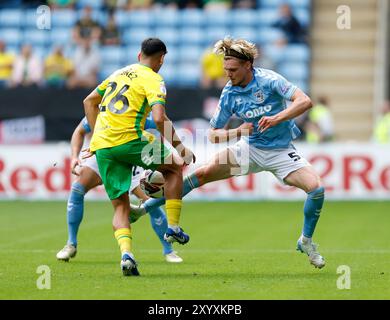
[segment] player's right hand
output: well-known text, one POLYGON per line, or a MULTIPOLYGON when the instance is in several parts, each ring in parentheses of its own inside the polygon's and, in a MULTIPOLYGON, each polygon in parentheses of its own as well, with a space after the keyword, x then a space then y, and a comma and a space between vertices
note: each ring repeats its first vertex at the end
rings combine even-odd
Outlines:
POLYGON ((254 129, 254 127, 253 123, 247 122, 245 122, 238 127, 240 135, 241 136, 248 136, 252 134, 254 129))
POLYGON ((72 174, 77 175, 78 177, 79 173, 77 169, 78 166, 81 166, 81 162, 80 162, 79 158, 72 158, 71 161, 71 170, 72 174))
POLYGON ((83 154, 81 158, 84 159, 86 159, 92 157, 94 154, 94 152, 92 152, 91 153, 90 148, 85 148, 87 149, 83 149, 82 152, 83 154))

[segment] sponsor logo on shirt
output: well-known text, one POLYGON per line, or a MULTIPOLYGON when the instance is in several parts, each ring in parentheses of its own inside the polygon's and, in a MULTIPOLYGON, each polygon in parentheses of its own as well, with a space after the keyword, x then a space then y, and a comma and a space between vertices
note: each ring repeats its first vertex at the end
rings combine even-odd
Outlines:
POLYGON ((263 115, 268 112, 271 112, 272 108, 272 105, 268 105, 264 106, 263 108, 263 106, 252 109, 245 112, 245 118, 252 119, 250 118, 255 118, 263 115))

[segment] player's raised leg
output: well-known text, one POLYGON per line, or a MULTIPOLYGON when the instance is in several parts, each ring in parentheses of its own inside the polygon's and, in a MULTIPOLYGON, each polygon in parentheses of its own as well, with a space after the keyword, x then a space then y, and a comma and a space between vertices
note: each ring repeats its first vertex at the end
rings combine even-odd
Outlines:
MULTIPOLYGON (((207 183, 229 178, 235 175, 235 171, 239 168, 234 156, 230 149, 225 149, 218 153, 206 164, 195 170, 195 172, 185 177, 183 183, 183 188, 182 197, 184 197, 193 190, 207 183)), ((151 198, 138 207, 132 205, 132 210, 141 212, 140 214, 154 210, 162 205, 166 204, 166 197, 154 199, 151 198)), ((166 188, 165 193, 166 195, 166 188)))
POLYGON ((101 180, 95 171, 88 167, 80 167, 79 175, 72 185, 70 194, 68 199, 67 208, 68 239, 66 244, 63 249, 58 252, 56 256, 58 260, 69 261, 69 259, 75 257, 77 250, 77 238, 79 227, 83 219, 84 205, 84 197, 89 190, 101 184, 101 180))
POLYGON ((290 185, 300 188, 307 193, 307 198, 304 205, 304 223, 302 233, 297 243, 297 250, 306 253, 309 257, 310 263, 316 267, 321 268, 325 266, 325 261, 324 259, 317 250, 317 245, 311 241, 318 221, 320 216, 324 201, 324 187, 322 186, 320 178, 312 166, 306 166, 291 173, 285 178, 285 182, 290 185))

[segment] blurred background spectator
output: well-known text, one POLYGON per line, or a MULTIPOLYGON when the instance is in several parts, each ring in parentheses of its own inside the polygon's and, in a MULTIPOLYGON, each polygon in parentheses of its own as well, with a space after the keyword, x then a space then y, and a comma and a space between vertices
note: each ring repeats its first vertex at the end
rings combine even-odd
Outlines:
POLYGON ((306 42, 305 31, 298 20, 294 15, 291 8, 288 4, 282 4, 279 9, 279 14, 280 16, 278 20, 272 24, 272 26, 281 30, 284 34, 284 39, 279 40, 278 43, 279 45, 294 44, 306 42))
POLYGON ((6 46, 4 42, 0 40, 0 87, 4 87, 7 86, 12 74, 12 69, 14 61, 14 57, 15 58, 13 54, 6 51, 6 46))
POLYGON ((90 42, 86 42, 81 45, 77 47, 73 60, 74 68, 68 83, 69 88, 90 88, 95 87, 98 81, 97 76, 99 68, 100 61, 100 57, 99 52, 90 42))
POLYGON ((223 55, 219 55, 214 53, 212 48, 208 48, 203 55, 201 63, 202 63, 201 88, 223 88, 228 80, 226 77, 223 65, 223 55))
POLYGON ((98 42, 101 36, 101 28, 99 24, 92 17, 92 7, 86 5, 83 10, 82 16, 76 23, 73 30, 73 38, 76 44, 80 45, 87 42, 90 43, 94 43, 98 42))
POLYGON ((256 1, 250 0, 233 0, 232 5, 233 8, 238 9, 252 9, 256 8, 256 1))
POLYGON ((19 55, 15 58, 12 75, 11 82, 11 86, 23 86, 40 85, 42 81, 43 77, 43 73, 42 62, 37 56, 33 54, 32 46, 28 44, 23 45, 19 55))
POLYGON ((385 101, 382 110, 382 114, 381 116, 378 120, 375 126, 374 131, 374 141, 381 144, 386 144, 390 143, 390 101, 385 101))
POLYGON ((112 14, 110 14, 108 19, 107 24, 102 30, 101 39, 101 44, 106 46, 109 45, 120 45, 120 34, 119 30, 115 21, 115 16, 112 14))
POLYGON ((127 10, 134 10, 147 9, 151 8, 153 1, 151 0, 128 0, 127 3, 127 10))
POLYGON ((49 86, 63 87, 66 83, 70 75, 73 70, 73 66, 72 61, 64 56, 62 47, 59 46, 54 48, 53 53, 48 56, 45 61, 45 72, 44 70, 46 84, 49 86))
POLYGON ((230 0, 203 0, 204 4, 204 9, 209 10, 227 10, 231 8, 232 6, 232 1, 230 0))
POLYGON ((76 2, 76 0, 48 0, 47 2, 53 10, 54 9, 73 9, 76 2))
POLYGON ((320 143, 332 141, 334 137, 334 126, 332 114, 329 109, 329 105, 327 97, 319 97, 317 103, 313 106, 309 112, 307 121, 305 126, 306 132, 306 141, 310 143, 320 143))

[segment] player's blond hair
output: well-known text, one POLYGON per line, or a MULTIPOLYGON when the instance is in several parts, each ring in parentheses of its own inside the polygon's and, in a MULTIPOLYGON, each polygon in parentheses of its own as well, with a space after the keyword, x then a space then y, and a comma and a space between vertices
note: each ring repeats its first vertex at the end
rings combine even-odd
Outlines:
POLYGON ((242 39, 234 39, 228 36, 223 39, 215 43, 214 48, 214 53, 224 55, 225 57, 230 56, 240 58, 240 54, 244 60, 248 60, 252 62, 258 55, 258 51, 255 44, 246 40, 242 39), (238 52, 238 55, 233 54, 238 52))

